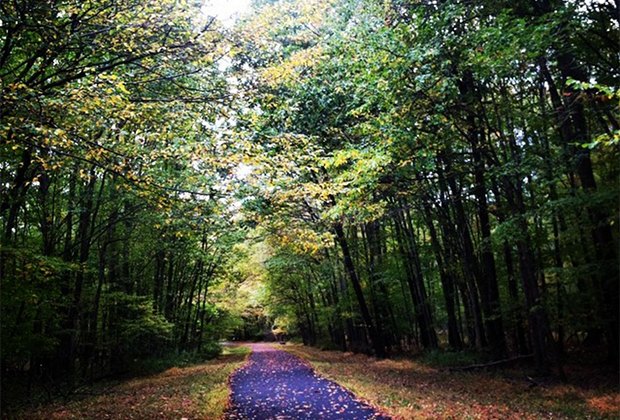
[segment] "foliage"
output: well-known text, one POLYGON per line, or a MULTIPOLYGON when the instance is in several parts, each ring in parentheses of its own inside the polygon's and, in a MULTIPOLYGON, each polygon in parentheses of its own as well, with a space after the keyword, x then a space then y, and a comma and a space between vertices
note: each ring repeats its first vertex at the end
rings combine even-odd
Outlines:
POLYGON ((561 368, 561 354, 568 336, 590 337, 599 344, 605 334, 611 362, 617 361, 617 284, 604 279, 617 277, 617 225, 618 176, 613 164, 618 152, 614 138, 618 129, 617 74, 611 52, 618 47, 611 39, 618 27, 613 6, 604 2, 579 6, 572 1, 525 5, 502 2, 446 2, 432 3, 345 1, 303 2, 287 1, 257 5, 255 13, 236 27, 235 69, 248 88, 246 109, 239 117, 237 130, 247 138, 254 177, 247 182, 243 217, 260 226, 262 238, 273 250, 265 264, 269 311, 294 321, 304 343, 329 342, 336 347, 384 354, 386 350, 434 349, 444 344, 453 349, 472 348, 489 352, 492 358, 534 351, 538 369, 561 368), (552 330, 557 342, 548 339, 552 330))
POLYGON ((0 168, 0 270, 2 297, 2 353, 3 385, 27 375, 29 382, 46 387, 66 380, 72 384, 125 370, 133 361, 186 352, 212 357, 219 351, 214 343, 223 331, 210 325, 219 321, 209 290, 225 278, 232 262, 231 249, 245 234, 232 222, 232 197, 224 194, 238 162, 222 140, 215 124, 235 102, 218 63, 226 47, 218 21, 201 16, 196 1, 133 1, 97 0, 86 2, 68 0, 50 3, 34 1, 1 4, 0 11, 0 154, 2 161, 0 168))
POLYGON ((106 297, 112 308, 108 309, 116 313, 118 317, 120 335, 119 344, 120 352, 130 358, 143 357, 162 353, 172 339, 173 324, 167 321, 163 315, 154 312, 152 300, 128 295, 121 293, 116 293, 106 297))

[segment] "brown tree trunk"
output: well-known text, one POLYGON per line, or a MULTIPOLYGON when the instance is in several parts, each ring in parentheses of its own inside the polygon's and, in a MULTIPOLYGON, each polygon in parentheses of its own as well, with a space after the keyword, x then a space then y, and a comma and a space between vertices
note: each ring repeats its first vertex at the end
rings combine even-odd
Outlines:
POLYGON ((432 245, 440 274, 440 279, 442 287, 448 320, 448 343, 450 347, 455 350, 460 350, 462 347, 462 340, 458 328, 458 324, 455 309, 455 299, 456 289, 454 284, 454 280, 445 265, 443 254, 437 233, 433 221, 429 204, 426 200, 423 205, 426 221, 428 227, 432 245))
POLYGON ((485 179, 485 165, 481 148, 484 143, 484 128, 478 121, 482 112, 482 98, 477 88, 471 71, 465 71, 458 84, 461 95, 468 106, 466 110, 467 132, 467 138, 472 148, 474 183, 473 193, 476 198, 477 211, 481 236, 481 270, 477 271, 476 278, 480 294, 485 321, 488 343, 495 358, 500 359, 506 356, 506 347, 499 294, 495 260, 491 245, 491 227, 488 209, 485 179))
POLYGON ((463 203, 461 191, 457 185, 455 173, 452 170, 450 161, 451 157, 443 154, 439 156, 440 163, 439 167, 439 177, 443 178, 442 164, 445 165, 446 174, 445 179, 450 190, 451 194, 451 200, 455 215, 456 233, 461 249, 463 261, 463 270, 468 297, 474 322, 474 326, 476 335, 475 344, 476 348, 481 348, 487 345, 486 337, 484 333, 484 326, 482 312, 480 304, 479 293, 476 283, 476 279, 480 278, 478 262, 475 256, 469 225, 463 203))
POLYGON ((352 286, 360 308, 361 313, 365 326, 369 333, 373 348, 376 356, 380 358, 386 357, 386 350, 383 341, 374 324, 364 296, 362 288, 350 254, 349 247, 344 232, 343 227, 341 223, 336 223, 333 228, 342 253, 344 266, 352 286))
POLYGON ((425 348, 437 348, 438 344, 436 333, 433 327, 432 314, 430 309, 425 287, 423 280, 416 243, 411 227, 407 222, 404 210, 400 209, 396 212, 394 219, 394 223, 396 234, 396 238, 401 255, 406 274, 407 283, 413 301, 417 324, 420 334, 420 339, 421 345, 425 348))

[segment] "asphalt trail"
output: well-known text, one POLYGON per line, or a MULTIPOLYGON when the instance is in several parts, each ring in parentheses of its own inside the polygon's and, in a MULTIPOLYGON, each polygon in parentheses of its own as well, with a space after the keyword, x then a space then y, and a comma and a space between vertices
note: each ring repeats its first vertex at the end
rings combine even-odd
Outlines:
POLYGON ((390 418, 379 413, 371 407, 355 399, 354 395, 335 383, 319 376, 298 357, 264 343, 251 344, 252 352, 246 365, 234 373, 230 380, 231 388, 231 405, 224 418, 231 420, 245 419, 252 420, 276 419, 280 420, 289 419, 359 420, 364 419, 389 420, 390 418))

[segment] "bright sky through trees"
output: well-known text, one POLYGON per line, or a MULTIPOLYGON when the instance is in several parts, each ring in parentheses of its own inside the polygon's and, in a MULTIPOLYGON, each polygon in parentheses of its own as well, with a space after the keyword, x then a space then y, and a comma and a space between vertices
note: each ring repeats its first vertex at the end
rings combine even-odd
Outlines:
POLYGON ((227 26, 232 26, 232 25, 238 16, 248 11, 250 7, 250 0, 205 0, 202 10, 202 13, 209 16, 215 16, 222 21, 223 24, 227 26))
MULTIPOLYGON (((205 0, 201 11, 204 16, 216 16, 226 27, 231 27, 239 16, 246 13, 250 10, 250 0, 205 0)), ((243 179, 249 175, 252 171, 251 167, 244 164, 240 164, 234 174, 240 179, 243 179)), ((230 64, 229 59, 223 59, 220 65, 221 70, 226 69, 230 64)))

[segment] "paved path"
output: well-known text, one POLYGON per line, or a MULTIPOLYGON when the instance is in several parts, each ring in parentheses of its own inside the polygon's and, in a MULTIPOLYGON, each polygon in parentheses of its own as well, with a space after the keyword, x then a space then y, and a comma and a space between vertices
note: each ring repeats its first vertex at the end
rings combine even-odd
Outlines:
POLYGON ((226 419, 233 420, 239 419, 258 420, 275 419, 282 420, 286 419, 349 420, 368 419, 389 420, 389 417, 380 414, 371 407, 355 399, 352 394, 333 382, 319 376, 299 358, 284 351, 275 349, 271 344, 258 343, 251 344, 252 352, 246 365, 233 374, 230 381, 232 391, 230 408, 226 415, 226 419))

